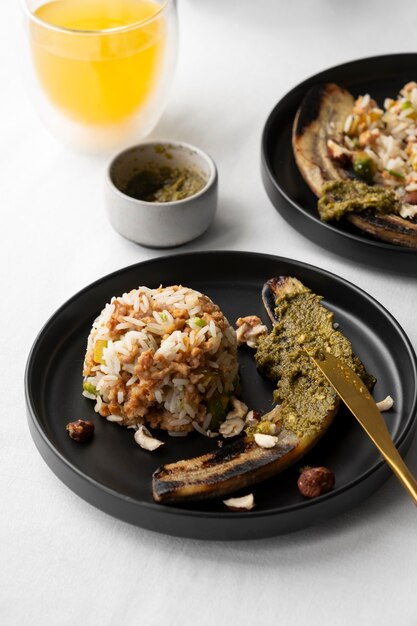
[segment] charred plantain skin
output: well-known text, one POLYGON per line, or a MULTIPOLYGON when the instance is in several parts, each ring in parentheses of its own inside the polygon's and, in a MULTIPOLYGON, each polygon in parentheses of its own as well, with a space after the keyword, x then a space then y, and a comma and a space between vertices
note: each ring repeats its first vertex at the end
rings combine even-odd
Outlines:
MULTIPOLYGON (((328 140, 342 144, 344 122, 354 106, 354 98, 348 91, 333 83, 312 86, 305 96, 294 119, 292 141, 294 156, 299 170, 307 184, 317 197, 321 197, 323 185, 327 182, 335 180, 347 180, 353 176, 344 166, 342 161, 337 161, 330 156, 328 149, 328 140)), ((417 249, 417 223, 403 218, 396 214, 379 215, 368 211, 367 213, 346 215, 344 219, 372 237, 393 244, 417 249)))
POLYGON ((354 96, 334 83, 313 86, 306 94, 294 120, 292 141, 294 156, 298 167, 304 179, 315 195, 320 197, 323 185, 332 180, 344 180, 350 178, 346 170, 332 159, 329 154, 327 144, 328 140, 340 142, 343 135, 344 121, 353 108, 354 102, 354 96))
MULTIPOLYGON (((153 475, 153 497, 156 502, 170 504, 178 502, 194 501, 220 497, 250 486, 273 476, 295 463, 311 449, 326 431, 339 407, 339 402, 335 401, 334 411, 327 413, 322 430, 314 435, 310 434, 302 438, 285 429, 279 431, 277 444, 273 448, 265 449, 257 445, 252 438, 244 437, 222 447, 211 453, 165 465, 157 469, 153 475)), ((272 417, 269 413, 265 418, 272 417)))
POLYGON ((274 448, 266 449, 261 448, 254 442, 253 438, 243 437, 210 453, 187 460, 183 460, 160 467, 153 475, 153 495, 156 502, 168 503, 183 502, 189 500, 199 500, 222 496, 251 485, 272 476, 294 462, 298 456, 301 442, 294 434, 286 431, 280 431, 278 442, 274 448))
POLYGON ((346 218, 358 228, 376 238, 389 243, 411 248, 417 248, 417 222, 408 221, 395 214, 383 215, 369 213, 365 214, 351 214, 346 218))

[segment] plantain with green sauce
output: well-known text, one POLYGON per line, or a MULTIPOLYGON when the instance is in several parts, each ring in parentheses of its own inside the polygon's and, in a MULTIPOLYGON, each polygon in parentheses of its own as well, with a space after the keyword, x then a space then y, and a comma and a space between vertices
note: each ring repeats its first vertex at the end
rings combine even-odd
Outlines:
MULTIPOLYGON (((345 159, 340 147, 343 143, 343 133, 345 121, 352 110, 355 101, 353 95, 345 89, 333 83, 313 85, 305 95, 295 116, 292 132, 292 145, 296 164, 305 181, 316 196, 320 198, 332 182, 339 181, 349 189, 349 181, 358 176, 361 180, 370 183, 372 177, 369 169, 370 163, 359 159, 348 168, 349 159, 345 159), (332 154, 328 147, 332 144, 339 149, 340 154, 332 154)), ((395 211, 379 212, 361 209, 361 213, 353 212, 345 215, 345 219, 364 232, 386 242, 406 247, 417 248, 417 222, 403 218, 395 211)))
POLYGON ((367 373, 359 358, 354 354, 349 340, 333 327, 333 314, 321 304, 321 297, 315 294, 294 277, 272 278, 263 287, 262 298, 273 323, 273 330, 260 341, 255 356, 260 372, 276 383, 275 400, 277 404, 272 411, 264 415, 258 424, 247 429, 246 436, 240 437, 233 442, 205 455, 168 464, 157 469, 153 476, 153 495, 156 502, 171 503, 198 500, 222 496, 259 482, 280 472, 297 461, 309 451, 326 432, 339 408, 340 400, 332 388, 310 358, 305 349, 314 354, 329 351, 353 368, 370 389, 376 380, 367 373), (275 430, 276 444, 271 448, 262 448, 253 440, 256 432, 265 433, 275 430))

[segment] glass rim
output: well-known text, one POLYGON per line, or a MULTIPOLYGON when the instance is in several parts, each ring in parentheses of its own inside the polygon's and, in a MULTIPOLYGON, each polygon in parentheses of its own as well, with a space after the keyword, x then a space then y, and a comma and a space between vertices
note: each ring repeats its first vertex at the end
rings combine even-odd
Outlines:
POLYGON ((24 11, 30 20, 47 29, 62 33, 90 36, 108 34, 116 34, 121 33, 141 27, 155 20, 166 8, 170 4, 175 3, 175 0, 165 0, 160 4, 160 8, 151 16, 142 20, 126 25, 105 29, 78 29, 59 26, 48 22, 35 15, 28 5, 28 0, 20 0, 24 11))

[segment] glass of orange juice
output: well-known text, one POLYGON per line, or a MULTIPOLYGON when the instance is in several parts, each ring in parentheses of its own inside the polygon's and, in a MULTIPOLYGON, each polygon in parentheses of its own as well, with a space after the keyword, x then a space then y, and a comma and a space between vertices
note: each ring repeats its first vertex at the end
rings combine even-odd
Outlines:
POLYGON ((28 28, 32 83, 38 107, 45 122, 51 130, 73 146, 90 151, 105 151, 132 143, 150 132, 162 114, 175 66, 177 42, 177 24, 175 0, 24 0, 28 28))

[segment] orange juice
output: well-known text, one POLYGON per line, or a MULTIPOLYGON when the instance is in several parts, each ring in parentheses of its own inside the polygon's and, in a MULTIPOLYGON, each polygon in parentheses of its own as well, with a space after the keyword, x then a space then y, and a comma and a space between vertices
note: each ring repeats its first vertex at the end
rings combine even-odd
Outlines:
POLYGON ((33 58, 39 81, 49 101, 66 116, 77 122, 90 125, 105 125, 116 124, 127 120, 146 106, 156 89, 162 68, 165 44, 165 19, 160 10, 162 6, 153 0, 54 0, 40 6, 34 14, 37 19, 32 23, 30 33, 33 58))

